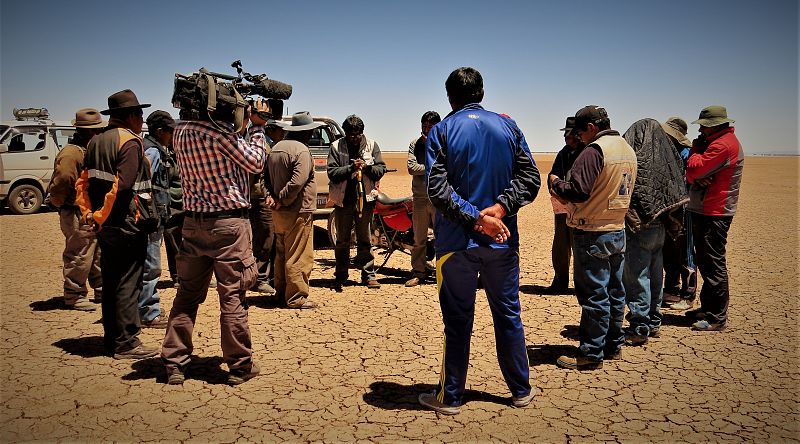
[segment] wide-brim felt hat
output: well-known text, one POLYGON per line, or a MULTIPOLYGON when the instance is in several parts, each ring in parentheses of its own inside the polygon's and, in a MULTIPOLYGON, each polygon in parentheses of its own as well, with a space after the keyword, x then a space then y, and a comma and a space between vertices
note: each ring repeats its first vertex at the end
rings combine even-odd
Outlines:
POLYGON ((107 126, 107 122, 103 120, 99 112, 93 108, 84 108, 77 111, 75 118, 71 120, 71 124, 77 128, 103 128, 107 126))
POLYGON ((683 146, 692 146, 691 141, 686 136, 689 127, 683 119, 676 117, 670 117, 667 121, 661 124, 664 131, 678 141, 683 146))
POLYGON ((145 108, 152 106, 149 104, 140 104, 137 97, 130 88, 113 94, 108 97, 108 109, 99 112, 102 114, 108 116, 113 111, 140 108, 138 109, 145 108))
POLYGON ((324 122, 315 122, 308 112, 299 112, 292 115, 291 124, 285 124, 281 127, 286 131, 302 131, 311 130, 325 125, 324 122))
POLYGON ((575 117, 566 117, 565 127, 560 129, 560 131, 565 131, 565 136, 571 134, 571 133, 575 126, 575 117))
POLYGON ((701 112, 698 119, 691 124, 698 124, 704 127, 712 127, 727 123, 733 123, 735 120, 728 118, 727 110, 724 106, 715 105, 704 108, 701 112))

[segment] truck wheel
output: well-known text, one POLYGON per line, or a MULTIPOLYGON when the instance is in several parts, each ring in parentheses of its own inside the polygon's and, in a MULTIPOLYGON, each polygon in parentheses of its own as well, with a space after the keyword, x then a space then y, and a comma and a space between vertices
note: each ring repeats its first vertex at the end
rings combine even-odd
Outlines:
POLYGON ((26 214, 33 214, 39 210, 43 202, 43 196, 41 190, 34 185, 28 184, 22 184, 17 186, 9 193, 8 200, 8 206, 12 213, 21 215, 26 214))

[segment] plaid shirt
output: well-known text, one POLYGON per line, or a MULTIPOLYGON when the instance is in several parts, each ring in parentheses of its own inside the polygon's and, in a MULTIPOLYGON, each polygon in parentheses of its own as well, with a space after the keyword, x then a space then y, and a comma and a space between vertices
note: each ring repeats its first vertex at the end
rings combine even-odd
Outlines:
MULTIPOLYGON (((173 139, 173 144, 182 177, 184 209, 195 212, 211 212, 250 207, 250 194, 248 173, 260 173, 263 169, 266 156, 265 151, 266 140, 263 126, 254 126, 250 128, 250 143, 239 135, 227 134, 220 131, 209 122, 197 121, 184 121, 177 125, 173 139)), ((219 124, 224 128, 232 132, 234 126, 224 123, 219 124)))

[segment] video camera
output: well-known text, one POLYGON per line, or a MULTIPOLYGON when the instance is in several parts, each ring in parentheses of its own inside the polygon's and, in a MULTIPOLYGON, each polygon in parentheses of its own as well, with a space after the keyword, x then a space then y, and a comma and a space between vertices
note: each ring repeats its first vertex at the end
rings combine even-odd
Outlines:
POLYGON ((253 75, 243 71, 241 62, 237 60, 230 65, 237 70, 237 76, 215 73, 202 68, 191 75, 176 74, 172 99, 173 106, 181 110, 180 118, 190 120, 203 120, 210 121, 221 130, 216 122, 220 121, 233 124, 237 133, 242 128, 245 108, 249 105, 253 106, 254 100, 250 97, 256 95, 267 99, 271 110, 270 114, 258 113, 261 118, 280 120, 283 114, 283 101, 292 95, 292 85, 269 79, 265 74, 253 75))

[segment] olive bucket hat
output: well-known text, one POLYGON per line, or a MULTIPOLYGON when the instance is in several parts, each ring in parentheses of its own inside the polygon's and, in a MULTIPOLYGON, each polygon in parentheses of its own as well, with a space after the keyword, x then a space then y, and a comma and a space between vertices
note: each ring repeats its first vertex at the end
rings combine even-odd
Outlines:
POLYGON ((729 119, 725 106, 713 105, 705 108, 701 111, 698 119, 691 124, 698 124, 704 127, 712 127, 727 123, 734 123, 734 119, 729 119))

